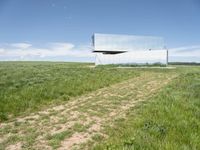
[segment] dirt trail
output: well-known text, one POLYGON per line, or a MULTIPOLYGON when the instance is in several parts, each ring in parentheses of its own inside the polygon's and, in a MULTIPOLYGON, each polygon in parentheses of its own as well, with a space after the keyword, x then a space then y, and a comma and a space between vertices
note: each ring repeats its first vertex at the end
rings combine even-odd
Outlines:
POLYGON ((158 91, 161 87, 165 86, 168 82, 176 76, 171 74, 163 73, 144 72, 140 76, 114 85, 106 88, 103 88, 85 95, 72 99, 64 104, 50 108, 28 116, 20 118, 16 118, 16 120, 8 123, 0 124, 0 129, 0 148, 13 149, 52 149, 66 150, 73 149, 87 149, 87 147, 83 145, 89 141, 95 142, 94 137, 99 136, 106 138, 106 135, 103 131, 104 125, 112 125, 113 121, 118 118, 125 117, 125 114, 129 108, 134 107, 138 103, 146 100, 158 91))

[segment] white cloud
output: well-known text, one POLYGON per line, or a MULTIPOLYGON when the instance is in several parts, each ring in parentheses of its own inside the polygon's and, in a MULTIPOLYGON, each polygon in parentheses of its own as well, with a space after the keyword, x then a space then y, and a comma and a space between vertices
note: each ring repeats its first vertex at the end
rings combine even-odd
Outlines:
POLYGON ((75 45, 71 43, 51 43, 49 44, 50 48, 50 49, 57 50, 70 50, 75 47, 75 45))
POLYGON ((169 49, 169 59, 171 59, 173 61, 180 61, 195 62, 200 62, 200 45, 191 45, 193 46, 188 46, 173 48, 169 49))
POLYGON ((6 44, 6 47, 4 44, 4 47, 0 48, 0 60, 39 60, 37 59, 44 60, 50 60, 53 58, 63 57, 70 58, 84 58, 89 57, 89 58, 93 57, 93 54, 91 52, 89 47, 85 45, 75 47, 75 45, 71 43, 49 43, 44 47, 36 47, 30 44, 24 43, 13 43, 9 44, 6 44))
POLYGON ((0 48, 0 54, 2 54, 6 51, 4 49, 0 48))
POLYGON ((26 49, 32 46, 31 44, 27 43, 14 43, 10 45, 10 46, 22 49, 26 49))
POLYGON ((200 45, 193 45, 195 46, 190 46, 180 47, 169 49, 169 54, 175 56, 181 56, 183 57, 188 56, 192 56, 196 57, 196 56, 200 57, 200 45))
POLYGON ((194 45, 190 46, 184 46, 175 48, 171 48, 170 51, 184 51, 187 50, 185 51, 191 50, 195 50, 200 49, 200 45, 194 45))

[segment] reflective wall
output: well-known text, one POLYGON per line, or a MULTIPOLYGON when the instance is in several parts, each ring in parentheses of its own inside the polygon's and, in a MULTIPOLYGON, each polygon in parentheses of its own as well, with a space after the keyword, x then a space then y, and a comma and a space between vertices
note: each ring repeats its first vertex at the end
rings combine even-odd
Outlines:
POLYGON ((163 49, 164 47, 164 42, 163 38, 159 37, 145 36, 122 35, 104 34, 94 34, 93 39, 94 52, 95 51, 128 51, 143 50, 147 50, 152 49, 150 50, 159 49, 163 49))
POLYGON ((95 65, 99 65, 114 64, 146 64, 146 63, 150 64, 159 63, 163 64, 167 64, 167 50, 153 50, 151 51, 137 51, 129 52, 118 54, 112 55, 114 54, 110 54, 96 53, 96 58, 95 65))

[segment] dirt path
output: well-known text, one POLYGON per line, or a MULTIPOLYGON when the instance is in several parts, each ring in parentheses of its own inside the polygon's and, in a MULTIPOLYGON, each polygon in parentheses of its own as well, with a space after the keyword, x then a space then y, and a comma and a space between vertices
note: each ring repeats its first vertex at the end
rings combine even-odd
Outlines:
POLYGON ((163 73, 144 72, 140 76, 106 88, 101 89, 83 96, 75 98, 65 104, 47 109, 23 118, 18 118, 14 121, 0 125, 0 149, 44 149, 57 149, 61 150, 78 149, 87 149, 87 143, 92 141, 94 144, 95 140, 95 137, 100 137, 106 138, 107 134, 103 132, 104 125, 108 124, 111 125, 115 119, 125 117, 125 113, 129 108, 133 107, 138 103, 146 100, 158 91, 161 87, 165 86, 168 82, 176 76, 171 74, 163 73))

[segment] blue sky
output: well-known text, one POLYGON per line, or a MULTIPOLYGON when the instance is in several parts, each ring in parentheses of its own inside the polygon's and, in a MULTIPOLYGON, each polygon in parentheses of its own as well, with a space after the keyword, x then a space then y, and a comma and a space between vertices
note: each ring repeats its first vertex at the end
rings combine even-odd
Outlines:
POLYGON ((137 35, 142 35, 159 36, 164 37, 166 45, 169 48, 171 61, 200 61, 200 4, 200 0, 0 0, 0 60, 49 60, 72 61, 94 61, 94 56, 90 53, 91 47, 91 34, 96 33, 124 34, 137 35))

